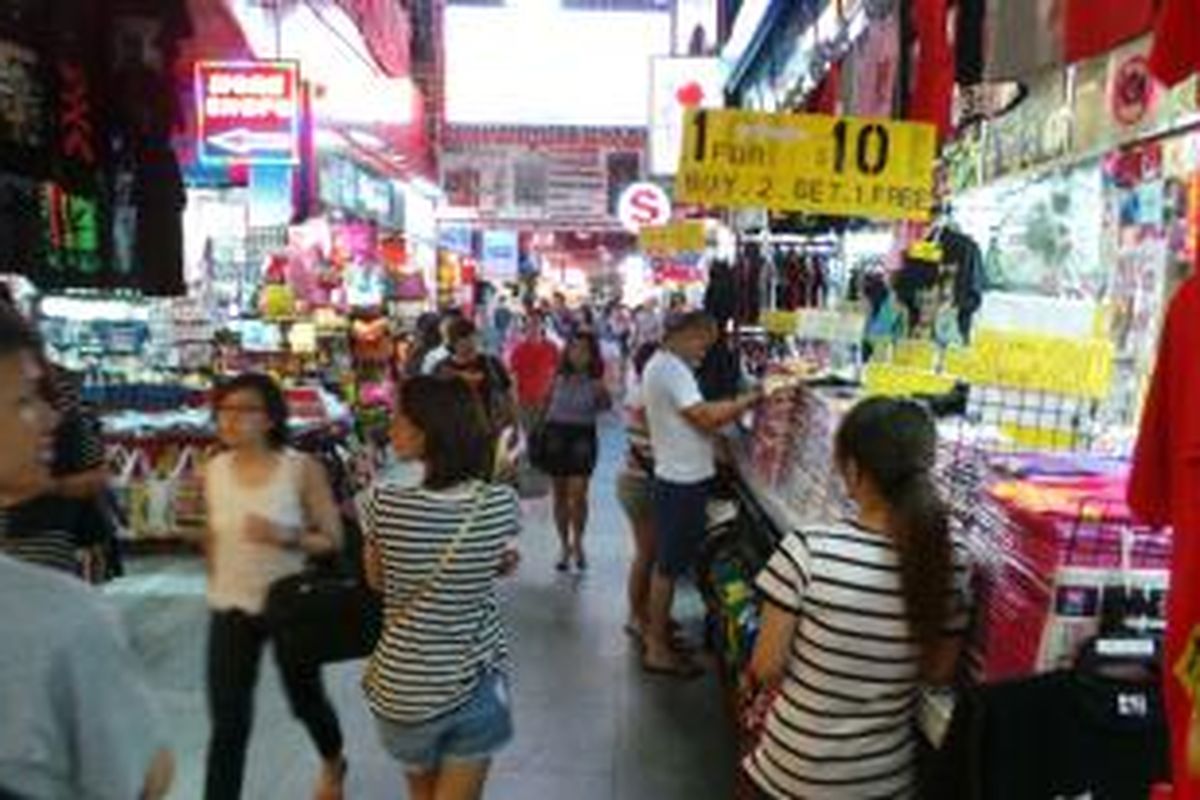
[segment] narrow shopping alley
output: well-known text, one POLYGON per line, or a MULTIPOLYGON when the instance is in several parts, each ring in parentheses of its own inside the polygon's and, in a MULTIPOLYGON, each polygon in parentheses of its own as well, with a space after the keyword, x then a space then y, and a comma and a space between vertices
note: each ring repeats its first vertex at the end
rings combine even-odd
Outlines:
MULTIPOLYGON (((484 796, 496 800, 690 800, 730 797, 733 768, 731 732, 714 675, 687 684, 642 675, 632 643, 624 632, 624 571, 632 545, 612 486, 623 443, 619 427, 611 421, 603 427, 600 465, 593 484, 588 574, 561 576, 552 567, 558 551, 546 501, 526 502, 520 573, 505 589, 513 656, 516 741, 499 758, 484 796)), ((107 587, 123 612, 165 714, 179 770, 171 800, 199 798, 207 733, 203 670, 206 629, 203 568, 199 560, 145 559, 132 562, 133 575, 107 587)), ((274 666, 264 660, 244 797, 248 800, 296 800, 309 797, 317 761, 300 725, 291 720, 274 666)), ((398 764, 382 750, 357 684, 363 667, 356 663, 328 668, 330 689, 344 724, 350 762, 348 799, 370 800, 406 797, 398 764)), ((696 638, 700 636, 702 609, 693 595, 681 614, 696 638)))

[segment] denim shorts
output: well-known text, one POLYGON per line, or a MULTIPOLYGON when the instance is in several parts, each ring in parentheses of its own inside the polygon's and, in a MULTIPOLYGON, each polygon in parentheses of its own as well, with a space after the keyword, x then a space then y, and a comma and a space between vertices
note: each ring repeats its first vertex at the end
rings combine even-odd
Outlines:
POLYGON ((653 502, 656 531, 657 562, 656 567, 660 574, 677 579, 694 568, 696 558, 706 535, 707 523, 707 504, 712 492, 712 480, 689 484, 679 484, 656 478, 653 485, 653 502))
POLYGON ((403 764, 407 772, 422 773, 434 771, 446 762, 477 762, 489 760, 513 738, 513 727, 506 676, 492 669, 484 674, 467 702, 453 711, 429 721, 411 726, 377 717, 376 721, 383 746, 394 757, 403 764))

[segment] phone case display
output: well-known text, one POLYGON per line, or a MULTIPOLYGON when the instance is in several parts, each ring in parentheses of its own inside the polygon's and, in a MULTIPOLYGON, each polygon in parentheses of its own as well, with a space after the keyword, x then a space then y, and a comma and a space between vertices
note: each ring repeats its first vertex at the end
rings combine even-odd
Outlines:
POLYGON ((1162 631, 1170 542, 1168 533, 1135 525, 1124 498, 1129 469, 1123 462, 1040 455, 1005 459, 990 476, 987 487, 989 526, 976 526, 967 538, 977 575, 978 628, 974 646, 980 680, 1003 680, 1058 668, 1073 663, 1080 646, 1107 626, 1146 632, 1162 631))

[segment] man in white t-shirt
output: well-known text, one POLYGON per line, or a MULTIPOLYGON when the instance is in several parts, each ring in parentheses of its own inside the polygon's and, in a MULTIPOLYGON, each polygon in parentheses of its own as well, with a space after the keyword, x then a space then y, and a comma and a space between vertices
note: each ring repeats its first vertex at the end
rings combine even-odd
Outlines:
POLYGON ((758 391, 729 400, 706 403, 702 395, 694 371, 716 339, 717 328, 712 318, 700 311, 681 315, 670 320, 662 347, 648 363, 643 376, 643 394, 655 461, 654 508, 657 550, 649 608, 650 626, 646 636, 643 665, 648 672, 691 678, 701 673, 696 664, 679 656, 671 646, 669 624, 676 580, 692 568, 706 531, 706 507, 716 470, 713 435, 751 408, 762 397, 758 391))

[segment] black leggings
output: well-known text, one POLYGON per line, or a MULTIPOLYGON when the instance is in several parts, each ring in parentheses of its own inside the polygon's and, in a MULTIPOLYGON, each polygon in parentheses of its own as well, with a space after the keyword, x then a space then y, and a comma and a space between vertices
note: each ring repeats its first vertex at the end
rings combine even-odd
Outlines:
MULTIPOLYGON (((236 800, 240 796, 253 715, 254 697, 262 651, 269 637, 264 618, 236 610, 212 612, 208 650, 208 699, 213 728, 208 755, 205 799, 210 800, 236 800)), ((322 757, 328 761, 342 753, 343 739, 337 717, 323 687, 319 665, 290 663, 277 654, 276 659, 292 713, 304 724, 322 757)))

